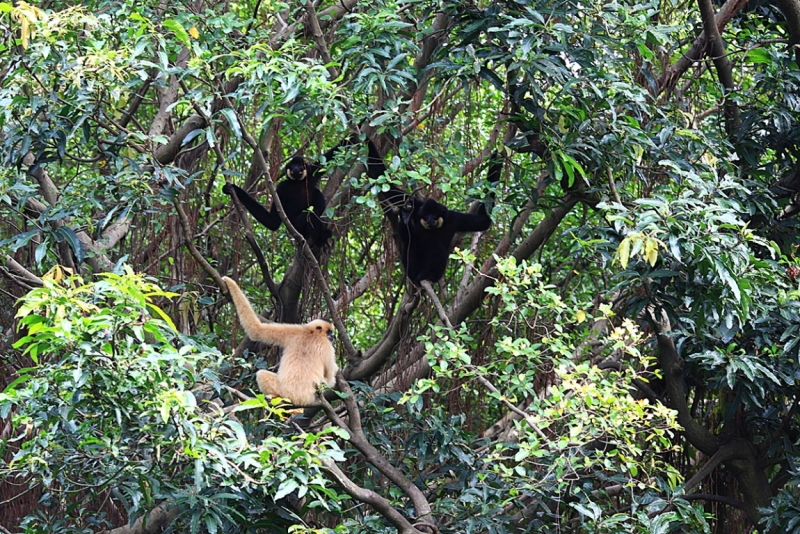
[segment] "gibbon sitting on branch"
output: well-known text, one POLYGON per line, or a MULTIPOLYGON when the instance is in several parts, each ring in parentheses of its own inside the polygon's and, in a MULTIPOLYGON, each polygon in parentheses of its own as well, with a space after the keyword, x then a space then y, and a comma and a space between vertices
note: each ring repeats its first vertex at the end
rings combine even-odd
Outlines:
POLYGON ((277 374, 263 370, 257 371, 256 376, 258 387, 264 395, 286 398, 297 406, 306 406, 315 404, 317 389, 323 383, 332 388, 335 386, 335 376, 338 370, 332 343, 334 337, 333 326, 325 320, 314 320, 304 325, 294 324, 262 323, 253 310, 247 298, 236 283, 228 277, 222 277, 227 285, 241 324, 250 339, 279 346, 283 348, 277 374))

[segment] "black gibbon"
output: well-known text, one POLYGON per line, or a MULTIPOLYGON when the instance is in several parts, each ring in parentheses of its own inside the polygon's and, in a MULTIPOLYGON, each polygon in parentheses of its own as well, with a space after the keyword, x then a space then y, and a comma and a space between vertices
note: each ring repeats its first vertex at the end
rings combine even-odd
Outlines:
MULTIPOLYGON (((455 233, 485 231, 490 227, 491 221, 484 202, 479 207, 477 213, 471 214, 451 210, 433 199, 427 199, 405 193, 393 187, 389 192, 382 193, 382 199, 391 206, 400 206, 398 212, 389 216, 400 251, 400 258, 408 278, 418 287, 423 279, 435 283, 444 275, 455 233)), ((385 171, 382 158, 373 143, 369 140, 369 177, 376 178, 385 171)), ((495 152, 491 158, 487 179, 492 183, 499 181, 503 163, 501 158, 495 152)))
MULTIPOLYGON (((325 197, 318 188, 319 182, 325 169, 318 164, 306 162, 301 156, 295 156, 290 159, 285 168, 285 179, 276 185, 276 190, 287 217, 296 230, 312 245, 322 248, 333 234, 321 219, 326 207, 325 197)), ((282 225, 274 200, 269 211, 259 202, 238 186, 226 183, 223 187, 223 192, 230 195, 235 191, 237 196, 247 210, 262 224, 274 232, 282 225)), ((347 139, 325 153, 324 158, 328 161, 338 149, 351 144, 351 140, 347 139)))
POLYGON ((303 325, 293 324, 262 323, 253 310, 247 298, 235 282, 227 277, 222 277, 228 288, 241 324, 250 339, 279 346, 283 348, 277 374, 264 370, 257 370, 256 377, 258 387, 263 394, 271 397, 278 396, 287 399, 297 406, 307 406, 315 403, 318 385, 325 384, 332 388, 335 386, 335 376, 338 370, 333 344, 334 335, 333 326, 325 320, 315 320, 303 325))

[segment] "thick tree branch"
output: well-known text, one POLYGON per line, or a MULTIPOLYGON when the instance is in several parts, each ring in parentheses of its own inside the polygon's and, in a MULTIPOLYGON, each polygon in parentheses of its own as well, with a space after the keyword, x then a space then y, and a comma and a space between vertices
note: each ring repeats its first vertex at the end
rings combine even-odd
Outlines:
POLYGON ((800 66, 800 0, 776 0, 774 2, 785 16, 790 35, 789 46, 794 49, 795 61, 800 66))
POLYGON ((432 521, 432 513, 430 505, 419 488, 398 469, 391 465, 366 438, 362 430, 359 410, 353 393, 340 371, 337 375, 337 389, 348 395, 344 400, 349 419, 349 425, 342 420, 325 398, 321 397, 322 407, 329 419, 335 424, 350 434, 349 442, 362 453, 365 459, 402 490, 410 499, 414 507, 418 521, 432 521))
MULTIPOLYGON (((691 418, 684 388, 683 371, 683 361, 678 354, 673 340, 670 334, 672 329, 669 319, 663 311, 651 310, 649 319, 657 334, 658 349, 658 362, 662 370, 670 407, 676 410, 678 423, 684 428, 684 435, 690 444, 712 458, 719 452, 719 458, 731 471, 738 481, 740 490, 745 498, 744 507, 749 519, 754 525, 758 525, 761 517, 759 509, 768 506, 772 495, 772 491, 764 469, 760 466, 758 452, 755 446, 747 440, 734 436, 717 437, 691 418)), ((696 484, 693 478, 690 483, 696 484)))
POLYGON ((394 526, 400 534, 423 534, 415 528, 405 517, 392 507, 389 501, 374 491, 360 487, 347 477, 334 461, 329 459, 321 459, 321 463, 327 470, 335 481, 351 496, 357 501, 368 504, 394 526))
POLYGON ((659 367, 663 370, 667 395, 669 399, 669 406, 677 411, 679 424, 684 428, 685 435, 690 443, 708 456, 713 456, 719 449, 719 439, 692 418, 686 398, 683 379, 684 363, 678 354, 673 340, 671 336, 671 324, 665 312, 655 312, 650 318, 657 334, 659 367))
POLYGON ((708 45, 708 52, 715 65, 718 78, 725 91, 724 105, 726 124, 726 131, 730 137, 740 128, 739 110, 734 100, 730 97, 735 88, 733 78, 732 65, 727 56, 722 38, 716 24, 713 5, 710 0, 698 0, 698 6, 703 22, 704 32, 708 45))
POLYGON ((305 6, 306 14, 306 19, 317 50, 320 54, 332 79, 334 80, 338 79, 340 75, 338 70, 334 65, 328 49, 327 43, 325 42, 316 11, 312 0, 306 0, 305 6))
POLYGON ((4 255, 6 263, 5 266, 9 272, 15 274, 14 278, 20 278, 28 284, 31 284, 35 286, 39 286, 43 285, 42 279, 35 275, 13 259, 10 255, 4 255))
POLYGON ((148 514, 146 514, 138 519, 131 525, 127 525, 107 531, 103 534, 159 534, 164 531, 177 516, 179 513, 179 508, 175 506, 170 507, 170 503, 165 502, 159 505, 148 514))
POLYGON ((353 284, 346 288, 335 302, 337 309, 340 313, 344 311, 349 304, 362 295, 370 287, 373 282, 383 270, 385 266, 385 256, 381 255, 375 263, 371 264, 363 276, 353 284))
MULTIPOLYGON (((658 82, 658 93, 671 92, 675 85, 685 72, 696 62, 702 58, 706 48, 707 36, 703 31, 695 40, 687 52, 682 55, 679 60, 663 72, 658 82)), ((743 7, 747 5, 748 0, 727 0, 716 15, 715 20, 716 27, 718 34, 727 24, 743 7)))
MULTIPOLYGON (((169 83, 167 87, 163 92, 158 111, 155 116, 148 132, 149 137, 153 137, 162 134, 169 118, 171 114, 171 107, 178 100, 179 80, 176 75, 171 75, 169 79, 169 83)), ((178 55, 175 67, 182 69, 186 66, 189 56, 189 52, 187 48, 183 47, 178 55)))
POLYGON ((395 316, 390 323, 382 339, 366 352, 363 357, 356 358, 349 360, 348 365, 343 371, 344 376, 349 380, 368 380, 386 363, 397 348, 407 327, 411 316, 419 301, 416 293, 406 292, 395 316))

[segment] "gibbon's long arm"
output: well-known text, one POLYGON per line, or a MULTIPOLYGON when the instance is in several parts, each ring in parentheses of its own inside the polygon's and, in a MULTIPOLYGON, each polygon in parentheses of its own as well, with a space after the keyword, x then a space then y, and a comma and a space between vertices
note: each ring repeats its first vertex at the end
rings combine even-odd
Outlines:
POLYGON ((251 215, 259 222, 269 229, 274 231, 278 229, 281 223, 281 220, 277 212, 277 208, 274 204, 269 212, 264 205, 263 205, 243 189, 235 184, 230 184, 230 187, 234 189, 239 200, 251 215))
POLYGON ((291 337, 298 334, 302 334, 304 326, 302 325, 269 323, 262 323, 252 308, 247 298, 236 283, 231 279, 227 277, 222 277, 227 285, 241 324, 250 339, 275 345, 284 346, 285 342, 291 337))
POLYGON ((450 210, 447 216, 448 217, 447 224, 452 229, 457 232, 467 232, 486 231, 491 225, 491 220, 486 212, 485 205, 481 204, 476 214, 463 213, 450 210))

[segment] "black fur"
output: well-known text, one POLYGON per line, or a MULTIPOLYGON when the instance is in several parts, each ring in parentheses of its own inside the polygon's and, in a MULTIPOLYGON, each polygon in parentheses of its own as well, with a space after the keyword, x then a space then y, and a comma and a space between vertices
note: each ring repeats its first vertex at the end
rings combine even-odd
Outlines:
MULTIPOLYGON (((275 188, 287 217, 296 230, 312 245, 322 248, 333 234, 321 218, 326 208, 326 201, 318 186, 324 170, 323 166, 306 162, 302 157, 294 156, 285 167, 285 177, 275 188)), ((222 191, 230 196, 234 190, 238 198, 255 219, 274 232, 280 227, 281 220, 274 202, 269 210, 240 187, 226 182, 222 191)), ((325 153, 325 159, 329 160, 337 150, 351 143, 346 140, 325 153)))
MULTIPOLYGON (((397 188, 381 194, 381 200, 388 205, 387 215, 392 225, 400 251, 401 260, 407 276, 416 286, 425 279, 435 284, 444 274, 455 234, 461 232, 485 231, 490 227, 491 221, 484 202, 479 207, 477 213, 471 214, 451 210, 433 199, 427 199, 405 193, 397 188)), ((381 157, 373 143, 369 141, 369 157, 368 174, 375 179, 386 171, 381 157)), ((502 160, 493 154, 489 168, 488 178, 490 182, 498 182, 502 169, 502 160)))

